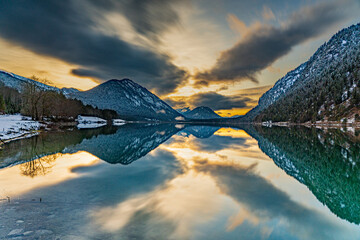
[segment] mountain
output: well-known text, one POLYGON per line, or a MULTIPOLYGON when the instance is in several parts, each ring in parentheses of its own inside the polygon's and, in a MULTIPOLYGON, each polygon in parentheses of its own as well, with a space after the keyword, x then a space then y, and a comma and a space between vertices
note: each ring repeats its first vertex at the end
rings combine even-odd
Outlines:
POLYGON ((295 69, 286 74, 284 77, 277 81, 273 87, 261 96, 256 107, 249 111, 245 116, 247 118, 252 119, 265 109, 282 97, 286 94, 286 92, 290 91, 295 82, 299 79, 300 75, 304 69, 306 65, 306 62, 295 69))
POLYGON ((80 90, 73 88, 62 88, 61 90, 64 95, 67 96, 71 94, 74 94, 80 92, 80 90))
POLYGON ((360 24, 358 24, 342 30, 336 34, 326 43, 321 46, 309 60, 298 67, 276 82, 273 88, 266 92, 259 100, 258 105, 243 117, 241 121, 279 121, 302 122, 326 120, 333 121, 338 121, 344 118, 350 119, 359 118, 360 102, 360 91, 359 87, 360 67, 360 24))
POLYGON ((181 114, 183 114, 191 111, 189 107, 184 107, 186 108, 176 109, 176 111, 177 111, 181 114))
POLYGON ((82 91, 70 93, 69 97, 75 98, 82 101, 84 103, 102 109, 108 109, 115 110, 123 120, 153 120, 172 121, 182 119, 182 115, 172 108, 166 103, 143 87, 129 79, 118 80, 113 79, 99 85, 87 91, 82 91))
POLYGON ((203 119, 201 120, 210 119, 217 119, 222 118, 222 117, 215 113, 211 108, 202 106, 200 107, 198 107, 190 111, 183 113, 184 116, 191 119, 203 119))
POLYGON ((29 83, 34 84, 40 88, 44 90, 50 90, 59 92, 61 90, 60 89, 35 81, 31 79, 20 76, 9 72, 3 71, 0 70, 0 83, 2 83, 7 87, 9 87, 15 89, 20 92, 23 90, 23 85, 29 83))
POLYGON ((118 80, 110 80, 87 91, 80 91, 74 88, 63 88, 61 89, 54 87, 8 72, 0 71, 0 84, 15 89, 20 93, 23 89, 24 84, 29 83, 33 84, 46 91, 55 91, 63 94, 68 98, 79 99, 83 104, 88 105, 102 109, 107 109, 114 110, 119 114, 122 119, 131 120, 171 121, 184 119, 182 115, 171 107, 166 103, 143 87, 128 79, 118 80))

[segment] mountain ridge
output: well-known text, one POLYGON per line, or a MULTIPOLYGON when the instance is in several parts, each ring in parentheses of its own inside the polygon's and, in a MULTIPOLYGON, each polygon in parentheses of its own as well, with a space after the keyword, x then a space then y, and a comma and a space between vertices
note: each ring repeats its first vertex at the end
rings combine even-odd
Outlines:
POLYGON ((120 116, 126 120, 150 120, 173 121, 180 120, 183 116, 158 97, 140 85, 127 78, 121 79, 123 80, 113 79, 109 80, 89 90, 76 92, 69 94, 69 97, 77 99, 81 101, 85 104, 91 105, 95 107, 115 110, 120 116))
POLYGON ((222 118, 222 117, 215 113, 211 108, 204 106, 199 106, 201 107, 197 107, 190 111, 184 112, 183 115, 188 118, 191 119, 207 120, 214 119, 218 119, 222 118))
POLYGON ((4 84, 7 88, 8 87, 15 89, 20 92, 21 92, 24 84, 29 83, 34 84, 40 88, 44 90, 50 90, 58 92, 62 90, 60 88, 54 87, 48 85, 31 79, 23 77, 13 73, 1 70, 0 71, 0 82, 4 84))
POLYGON ((185 120, 184 117, 165 102, 142 86, 127 78, 121 80, 115 79, 111 79, 87 91, 83 91, 73 88, 58 88, 27 78, 17 75, 13 73, 0 70, 0 83, 7 87, 14 89, 21 93, 23 90, 23 86, 28 83, 36 85, 40 89, 46 91, 54 91, 58 93, 62 93, 67 98, 80 100, 85 105, 90 105, 96 108, 103 109, 108 109, 116 111, 123 120, 144 121, 172 121, 185 120))
POLYGON ((360 107, 359 84, 360 64, 360 23, 341 30, 332 36, 329 41, 320 46, 314 54, 307 61, 288 73, 276 82, 273 87, 261 96, 257 106, 248 112, 241 120, 242 122, 281 121, 295 122, 335 121, 339 121, 346 118, 352 118, 354 120, 358 115, 360 107))

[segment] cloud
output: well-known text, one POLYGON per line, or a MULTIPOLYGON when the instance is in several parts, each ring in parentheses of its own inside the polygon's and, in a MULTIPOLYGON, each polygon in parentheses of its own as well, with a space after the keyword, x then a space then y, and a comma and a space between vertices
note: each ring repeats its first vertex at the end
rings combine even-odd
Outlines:
POLYGON ((181 25, 180 17, 176 10, 177 7, 181 4, 186 4, 188 0, 183 1, 177 0, 170 1, 164 0, 149 0, 145 1, 141 0, 124 0, 120 1, 116 0, 108 0, 104 1, 92 0, 88 0, 97 8, 99 8, 108 12, 112 12, 121 13, 129 22, 135 31, 138 33, 146 36, 152 40, 159 41, 159 36, 172 27, 181 25))
POLYGON ((264 5, 262 15, 264 19, 265 20, 269 21, 272 20, 276 19, 276 18, 273 12, 269 7, 265 6, 264 5))
MULTIPOLYGON (((240 20, 235 21, 233 16, 231 17, 233 25, 237 25, 240 30, 243 37, 236 45, 226 51, 222 52, 215 65, 209 70, 197 73, 195 77, 200 82, 209 84, 210 82, 239 81, 247 79, 257 83, 257 74, 262 70, 268 67, 278 59, 290 52, 293 47, 311 38, 318 36, 323 33, 335 24, 344 19, 348 15, 344 13, 344 4, 336 2, 328 2, 303 8, 293 14, 288 20, 277 27, 257 22, 252 26, 248 28, 244 27, 240 20)), ((268 10, 266 14, 270 16, 268 10)))
MULTIPOLYGON (((234 95, 223 95, 213 91, 195 94, 187 97, 183 96, 175 96, 162 99, 166 102, 171 106, 176 109, 190 108, 194 108, 202 106, 207 106, 214 110, 224 110, 244 108, 248 109, 254 107, 257 103, 259 98, 267 91, 273 86, 272 85, 268 85, 264 86, 244 89, 230 92, 234 95)), ((228 90, 228 87, 224 86, 215 91, 224 91, 228 90)))
POLYGON ((205 106, 209 107, 214 110, 224 110, 236 108, 243 108, 251 106, 255 104, 256 100, 250 98, 245 96, 239 95, 234 95, 228 96, 219 94, 215 92, 206 92, 192 95, 188 97, 176 97, 168 98, 164 99, 168 104, 174 108, 178 109, 188 107, 194 108, 196 107, 205 106))
POLYGON ((252 88, 242 89, 236 92, 243 97, 248 97, 252 98, 257 99, 260 97, 267 91, 274 86, 272 85, 266 85, 264 86, 252 88))
POLYGON ((248 28, 244 22, 240 20, 233 14, 228 14, 227 20, 231 29, 236 32, 240 33, 241 35, 245 34, 248 30, 248 28))
POLYGON ((207 106, 213 109, 214 110, 226 109, 241 108, 247 107, 248 103, 254 101, 249 98, 245 98, 241 96, 227 96, 219 94, 215 92, 208 92, 206 93, 202 93, 196 94, 191 97, 191 101, 192 105, 197 106, 207 106))
POLYGON ((1 4, 0 27, 0 37, 24 47, 36 53, 57 58, 79 66, 71 72, 78 76, 88 76, 97 78, 101 80, 107 80, 111 78, 131 78, 143 85, 161 94, 170 92, 187 79, 187 73, 173 64, 169 56, 125 41, 114 34, 105 34, 97 29, 97 25, 103 17, 109 10, 122 12, 137 32, 152 39, 156 39, 155 35, 162 33, 172 26, 178 24, 179 19, 171 4, 167 1, 153 0, 154 4, 147 1, 101 1, 101 8, 98 1, 39 1, 29 0, 27 1, 6 1, 1 4))

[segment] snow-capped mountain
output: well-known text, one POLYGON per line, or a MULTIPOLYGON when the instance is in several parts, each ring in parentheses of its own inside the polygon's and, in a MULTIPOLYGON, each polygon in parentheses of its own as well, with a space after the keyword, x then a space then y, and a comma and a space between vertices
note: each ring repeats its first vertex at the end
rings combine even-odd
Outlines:
POLYGON ((201 120, 210 119, 217 119, 222 118, 222 117, 215 113, 211 108, 202 106, 200 107, 198 107, 190 111, 183 113, 184 116, 190 119, 203 119, 201 120))
POLYGON ((64 95, 67 96, 71 94, 77 93, 81 91, 80 90, 73 88, 62 88, 61 90, 64 95))
POLYGON ((109 109, 114 110, 119 114, 122 119, 133 120, 154 120, 171 121, 183 119, 183 116, 172 108, 166 103, 143 87, 129 79, 118 80, 112 79, 87 91, 81 91, 70 93, 69 97, 75 98, 82 101, 85 104, 91 105, 100 109, 109 109))
POLYGON ((74 88, 63 88, 61 89, 44 84, 9 72, 0 71, 0 83, 8 87, 13 88, 20 92, 23 90, 24 84, 29 83, 36 84, 40 89, 62 93, 69 98, 74 98, 80 100, 86 105, 91 105, 100 109, 106 109, 115 110, 120 115, 122 119, 131 120, 145 120, 158 121, 156 120, 166 121, 183 120, 184 118, 181 114, 172 108, 166 103, 143 87, 128 79, 118 80, 110 80, 87 91, 80 91, 74 88))
POLYGON ((286 94, 294 84, 300 77, 307 64, 307 62, 301 65, 295 69, 289 72, 282 78, 277 81, 273 87, 261 96, 258 102, 258 105, 246 114, 246 117, 251 119, 254 117, 263 110, 269 106, 277 101, 278 99, 286 94))
POLYGON ((192 110, 188 107, 183 107, 185 108, 177 109, 175 110, 177 111, 181 114, 184 114, 191 111, 192 110))
POLYGON ((336 34, 326 43, 321 46, 309 60, 298 67, 276 82, 273 88, 266 92, 259 100, 258 105, 247 114, 243 119, 245 121, 250 121, 254 120, 259 121, 271 120, 276 121, 291 121, 304 122, 312 120, 338 120, 345 116, 343 112, 348 113, 354 108, 359 108, 360 98, 359 78, 360 70, 360 24, 358 24, 342 30, 336 34), (349 111, 339 111, 344 108, 349 111))
POLYGON ((8 87, 15 89, 20 92, 24 89, 23 88, 24 84, 29 83, 35 84, 42 89, 46 90, 59 91, 60 91, 60 89, 35 81, 31 79, 27 78, 8 72, 0 70, 0 83, 4 84, 7 88, 8 87))

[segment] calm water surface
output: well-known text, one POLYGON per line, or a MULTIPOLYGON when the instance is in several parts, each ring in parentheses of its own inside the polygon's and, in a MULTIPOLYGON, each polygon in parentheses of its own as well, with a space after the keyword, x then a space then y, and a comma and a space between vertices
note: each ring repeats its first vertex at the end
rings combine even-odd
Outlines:
POLYGON ((117 128, 109 127, 98 129, 45 133, 35 137, 10 143, 0 151, 0 239, 226 239, 360 239, 360 167, 360 140, 357 133, 338 130, 324 130, 299 128, 257 128, 246 126, 239 128, 228 128, 205 126, 162 125, 126 125, 117 128))

